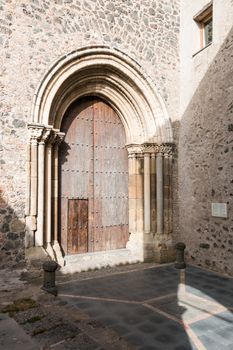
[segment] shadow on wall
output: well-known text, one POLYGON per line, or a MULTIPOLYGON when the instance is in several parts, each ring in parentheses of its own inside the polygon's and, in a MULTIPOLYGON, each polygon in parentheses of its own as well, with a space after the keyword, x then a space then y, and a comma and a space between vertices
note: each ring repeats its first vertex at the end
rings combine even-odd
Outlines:
POLYGON ((180 127, 179 140, 179 199, 180 233, 179 240, 184 241, 188 248, 188 260, 193 263, 233 275, 233 267, 232 263, 233 249, 233 163, 232 153, 233 149, 233 91, 232 84, 233 28, 232 28, 197 89, 182 118, 180 127), (211 217, 211 203, 227 203, 228 211, 228 219, 211 217))
POLYGON ((14 211, 6 202, 3 198, 2 192, 0 189, 0 262, 1 268, 6 268, 10 267, 12 268, 16 267, 21 268, 25 265, 25 253, 24 249, 25 231, 25 226, 24 219, 19 219, 14 211))

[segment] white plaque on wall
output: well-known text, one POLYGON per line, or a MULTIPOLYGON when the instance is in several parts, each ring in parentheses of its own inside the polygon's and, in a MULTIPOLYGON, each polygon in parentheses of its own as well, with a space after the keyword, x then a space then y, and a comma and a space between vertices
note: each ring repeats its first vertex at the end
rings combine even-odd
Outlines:
POLYGON ((212 215, 212 216, 216 217, 227 218, 227 204, 225 203, 211 203, 212 215))

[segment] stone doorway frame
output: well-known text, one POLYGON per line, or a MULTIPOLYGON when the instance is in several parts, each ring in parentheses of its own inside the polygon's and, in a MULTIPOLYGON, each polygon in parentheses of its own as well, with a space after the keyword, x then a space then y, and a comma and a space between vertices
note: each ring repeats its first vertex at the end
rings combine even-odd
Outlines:
POLYGON ((26 221, 27 225, 26 248, 33 247, 44 247, 49 256, 64 265, 58 240, 58 148, 65 135, 60 131, 61 121, 68 107, 77 99, 84 96, 96 96, 107 102, 118 114, 125 128, 129 161, 129 227, 130 237, 126 249, 107 252, 94 253, 94 257, 80 257, 83 269, 121 263, 151 260, 161 261, 161 251, 167 252, 167 247, 171 244, 172 222, 172 197, 171 192, 173 142, 171 122, 164 103, 157 91, 154 83, 145 73, 140 65, 128 56, 120 51, 103 46, 97 46, 80 49, 70 53, 63 57, 50 67, 38 87, 34 97, 31 121, 28 125, 29 134, 27 165, 27 182, 26 221), (152 228, 151 202, 156 201, 156 228, 152 228), (151 194, 151 180, 152 176, 156 177, 155 192, 151 194))

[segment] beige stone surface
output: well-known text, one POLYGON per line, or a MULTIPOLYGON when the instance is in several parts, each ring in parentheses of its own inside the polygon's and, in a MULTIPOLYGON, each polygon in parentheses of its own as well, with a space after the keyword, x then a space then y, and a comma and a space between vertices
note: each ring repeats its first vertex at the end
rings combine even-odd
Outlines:
POLYGON ((190 262, 226 273, 233 274, 232 256, 233 250, 233 180, 232 171, 233 167, 232 146, 233 141, 232 94, 232 66, 233 44, 233 32, 232 29, 198 87, 186 111, 183 116, 180 128, 179 161, 179 182, 180 234, 179 239, 185 242, 187 246, 187 257, 190 262), (228 218, 221 218, 213 217, 211 211, 211 203, 227 203, 228 218))

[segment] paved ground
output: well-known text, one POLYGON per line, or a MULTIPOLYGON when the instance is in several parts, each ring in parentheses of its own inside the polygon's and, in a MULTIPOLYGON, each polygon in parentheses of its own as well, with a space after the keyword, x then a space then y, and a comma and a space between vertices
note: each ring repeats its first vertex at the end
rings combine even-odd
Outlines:
POLYGON ((233 350, 233 280, 190 266, 184 271, 176 270, 172 264, 143 270, 100 278, 96 278, 85 281, 76 281, 65 283, 59 286, 59 297, 71 307, 81 309, 89 315, 115 331, 131 344, 142 350, 195 350, 199 349, 218 350, 233 350))
POLYGON ((56 298, 40 291, 41 279, 37 277, 26 285, 15 278, 10 287, 17 285, 15 290, 6 289, 8 284, 5 280, 5 286, 0 293, 0 306, 7 305, 6 292, 10 296, 32 297, 37 300, 37 304, 32 308, 11 313, 12 318, 0 314, 0 350, 37 350, 41 349, 68 350, 132 350, 136 349, 153 350, 233 350, 233 280, 195 267, 190 266, 185 270, 180 271, 175 269, 172 264, 168 265, 158 266, 151 264, 137 265, 67 276, 58 275, 58 283, 59 294, 56 298))

